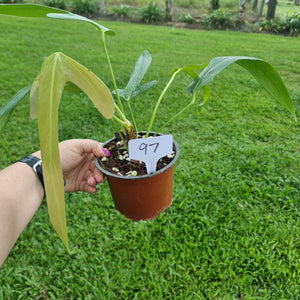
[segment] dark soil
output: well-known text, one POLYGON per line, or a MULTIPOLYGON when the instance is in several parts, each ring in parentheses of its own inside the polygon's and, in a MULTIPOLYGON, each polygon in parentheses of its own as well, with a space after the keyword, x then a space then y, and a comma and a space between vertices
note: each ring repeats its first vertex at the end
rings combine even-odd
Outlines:
MULTIPOLYGON (((122 140, 116 134, 116 139, 115 139, 107 144, 105 144, 105 148, 111 152, 111 156, 104 158, 98 158, 99 165, 104 169, 112 173, 125 176, 136 176, 147 175, 145 163, 141 162, 142 161, 130 160, 128 157, 128 152, 124 145, 122 140)), ((157 162, 157 171, 163 168, 170 163, 173 159, 175 155, 169 155, 162 158, 157 162)))

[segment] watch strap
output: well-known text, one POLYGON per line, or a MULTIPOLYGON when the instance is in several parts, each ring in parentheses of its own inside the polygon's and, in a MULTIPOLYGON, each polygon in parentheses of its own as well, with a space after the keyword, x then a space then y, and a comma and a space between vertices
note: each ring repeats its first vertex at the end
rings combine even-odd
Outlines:
POLYGON ((44 190, 45 191, 43 175, 42 164, 42 160, 39 158, 32 155, 29 155, 19 160, 18 161, 26 164, 33 168, 34 171, 37 175, 41 183, 44 190))

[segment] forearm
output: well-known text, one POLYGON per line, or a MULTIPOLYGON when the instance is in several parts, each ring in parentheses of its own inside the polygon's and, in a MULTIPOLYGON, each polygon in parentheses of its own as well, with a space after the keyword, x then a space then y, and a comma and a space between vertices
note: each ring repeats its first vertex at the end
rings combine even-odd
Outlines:
MULTIPOLYGON (((21 162, 17 162, 6 168, 0 172, 0 266, 2 265, 9 252, 24 229, 34 215, 40 205, 44 195, 44 190, 37 176, 31 167, 21 162)), ((38 152, 34 153, 34 155, 39 156, 38 152)))

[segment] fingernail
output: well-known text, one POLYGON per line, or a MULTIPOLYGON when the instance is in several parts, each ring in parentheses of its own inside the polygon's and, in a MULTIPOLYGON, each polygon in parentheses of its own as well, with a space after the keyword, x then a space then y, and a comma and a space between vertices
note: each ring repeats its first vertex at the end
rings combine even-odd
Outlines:
POLYGON ((109 156, 111 156, 111 155, 110 151, 105 148, 102 149, 105 154, 109 156))
POLYGON ((94 185, 97 185, 97 181, 94 177, 94 185))

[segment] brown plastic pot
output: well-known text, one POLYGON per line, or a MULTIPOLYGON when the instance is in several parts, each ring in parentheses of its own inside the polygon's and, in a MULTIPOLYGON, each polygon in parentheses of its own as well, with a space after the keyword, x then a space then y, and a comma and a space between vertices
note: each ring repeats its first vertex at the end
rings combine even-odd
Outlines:
MULTIPOLYGON (((106 175, 116 209, 129 219, 136 221, 141 220, 148 220, 156 218, 159 214, 171 206, 173 198, 174 165, 179 156, 179 147, 175 140, 173 142, 173 150, 175 153, 173 160, 166 166, 158 171, 147 175, 130 177, 117 175, 102 168, 99 163, 96 156, 94 160, 97 168, 106 175)), ((111 139, 103 144, 104 147, 115 139, 111 139)))

